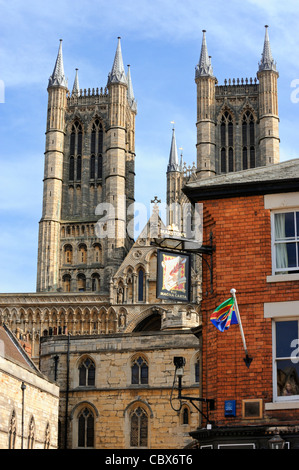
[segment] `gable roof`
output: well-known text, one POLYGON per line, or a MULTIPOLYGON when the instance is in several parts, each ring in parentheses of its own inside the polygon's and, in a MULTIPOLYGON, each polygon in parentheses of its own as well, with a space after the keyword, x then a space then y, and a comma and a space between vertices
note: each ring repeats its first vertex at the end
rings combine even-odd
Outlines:
POLYGON ((22 347, 19 342, 15 336, 4 323, 0 328, 0 354, 3 358, 16 364, 30 371, 35 373, 43 378, 43 375, 35 365, 31 359, 22 347))
POLYGON ((248 196, 254 194, 265 194, 283 192, 299 191, 299 159, 294 159, 275 164, 213 176, 214 177, 188 182, 182 191, 194 202, 204 199, 212 199, 224 197, 233 197, 248 196))

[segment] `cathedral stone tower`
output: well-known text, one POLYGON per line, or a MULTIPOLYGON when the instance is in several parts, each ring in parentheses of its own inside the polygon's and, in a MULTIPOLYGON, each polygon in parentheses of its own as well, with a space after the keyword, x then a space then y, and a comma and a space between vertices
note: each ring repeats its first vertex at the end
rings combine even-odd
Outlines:
POLYGON ((79 85, 78 68, 76 72, 72 92, 68 92, 68 87, 64 72, 61 41, 55 66, 48 85, 48 108, 45 155, 43 210, 39 231, 37 291, 95 292, 108 293, 110 278, 121 263, 133 242, 127 233, 127 207, 134 202, 135 150, 135 119, 137 108, 133 92, 130 70, 125 74, 119 37, 118 39, 116 54, 106 87, 102 88, 80 90, 79 85))
POLYGON ((203 36, 200 59, 195 72, 195 80, 197 87, 197 178, 205 178, 217 174, 238 171, 279 162, 279 147, 277 81, 278 75, 271 51, 268 32, 268 26, 266 26, 264 46, 261 60, 256 78, 234 79, 225 80, 223 85, 219 85, 213 74, 211 59, 208 55, 205 31, 203 31, 203 36))

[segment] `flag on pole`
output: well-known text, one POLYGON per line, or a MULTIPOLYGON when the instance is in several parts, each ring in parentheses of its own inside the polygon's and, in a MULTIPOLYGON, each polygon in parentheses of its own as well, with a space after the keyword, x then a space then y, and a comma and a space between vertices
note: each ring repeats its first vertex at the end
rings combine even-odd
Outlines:
POLYGON ((213 324, 218 328, 218 330, 222 332, 227 330, 231 324, 238 324, 235 307, 235 298, 231 297, 219 305, 211 315, 210 319, 213 324))

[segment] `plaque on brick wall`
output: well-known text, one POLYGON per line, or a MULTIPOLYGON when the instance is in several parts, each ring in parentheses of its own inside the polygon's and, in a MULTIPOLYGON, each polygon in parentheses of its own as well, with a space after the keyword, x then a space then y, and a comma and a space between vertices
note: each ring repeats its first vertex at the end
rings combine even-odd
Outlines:
POLYGON ((185 253, 179 253, 162 250, 157 250, 157 298, 177 301, 188 302, 190 301, 190 282, 191 278, 190 263, 190 255, 185 253))

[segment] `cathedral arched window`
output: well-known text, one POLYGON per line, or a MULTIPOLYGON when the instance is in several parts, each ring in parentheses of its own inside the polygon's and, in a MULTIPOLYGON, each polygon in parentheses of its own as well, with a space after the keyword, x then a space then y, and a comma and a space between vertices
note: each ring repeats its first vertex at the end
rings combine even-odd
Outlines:
POLYGON ((94 248, 94 262, 97 263, 101 263, 102 261, 102 252, 101 245, 99 244, 95 244, 93 248, 94 248))
POLYGON ((235 155, 234 148, 234 125, 232 115, 226 110, 222 115, 220 125, 220 169, 221 173, 231 172, 235 170, 234 155, 235 155))
POLYGON ((94 416, 90 408, 86 407, 82 409, 82 410, 78 416, 78 447, 85 448, 89 448, 94 447, 94 416))
POLYGON ((32 416, 29 424, 28 437, 28 449, 32 449, 34 448, 35 430, 35 424, 33 416, 32 416))
POLYGON ((76 173, 76 178, 79 182, 81 180, 82 166, 83 137, 82 126, 77 119, 72 126, 70 138, 70 149, 69 172, 69 180, 72 181, 75 179, 75 175, 76 173))
POLYGON ((74 158, 73 154, 70 158, 69 165, 69 180, 72 181, 74 180, 74 170, 75 166, 74 162, 74 158))
POLYGON ((243 169, 252 168, 256 167, 255 144, 255 121, 252 113, 248 110, 243 114, 242 123, 242 155, 243 169))
POLYGON ((96 274, 93 274, 91 278, 92 284, 92 291, 95 292, 99 291, 100 289, 100 278, 99 274, 95 273, 96 274))
POLYGON ((71 276, 69 274, 65 274, 63 277, 62 282, 63 280, 63 288, 64 292, 70 292, 71 290, 71 276))
POLYGON ((13 410, 10 421, 9 428, 9 440, 8 447, 9 449, 13 449, 15 448, 16 434, 17 431, 16 426, 16 417, 15 410, 13 410))
POLYGON ((144 272, 142 268, 140 268, 138 272, 138 300, 139 302, 143 302, 144 300, 144 289, 145 277, 144 272))
POLYGON ((139 406, 132 411, 130 415, 130 447, 148 447, 148 417, 147 413, 144 408, 139 406))
POLYGON ((101 122, 97 118, 92 125, 91 134, 91 144, 90 149, 91 153, 90 164, 90 178, 93 179, 96 177, 99 179, 102 178, 102 169, 103 161, 102 163, 103 143, 103 127, 101 122))
POLYGON ((131 368, 131 382, 133 385, 142 384, 148 384, 148 365, 146 360, 142 356, 138 356, 132 361, 131 368))
POLYGON ((71 264, 72 262, 72 246, 70 245, 65 245, 64 250, 64 263, 67 264, 71 264))
POLYGON ((85 244, 80 244, 79 247, 79 257, 78 262, 81 263, 86 264, 87 260, 87 248, 85 244))
POLYGON ((86 278, 84 274, 80 273, 77 277, 77 290, 80 292, 84 292, 86 289, 86 278))
POLYGON ((94 179, 95 177, 95 155, 91 155, 90 166, 90 179, 94 179))
POLYGON ((188 407, 189 406, 183 406, 182 410, 181 411, 181 424, 184 425, 188 425, 190 420, 190 411, 188 407))
POLYGON ((82 168, 82 159, 80 155, 77 158, 77 181, 80 181, 81 180, 82 168))
POLYGON ((80 364, 78 370, 79 368, 79 386, 94 386, 95 384, 95 365, 93 361, 88 357, 87 356, 80 364))

